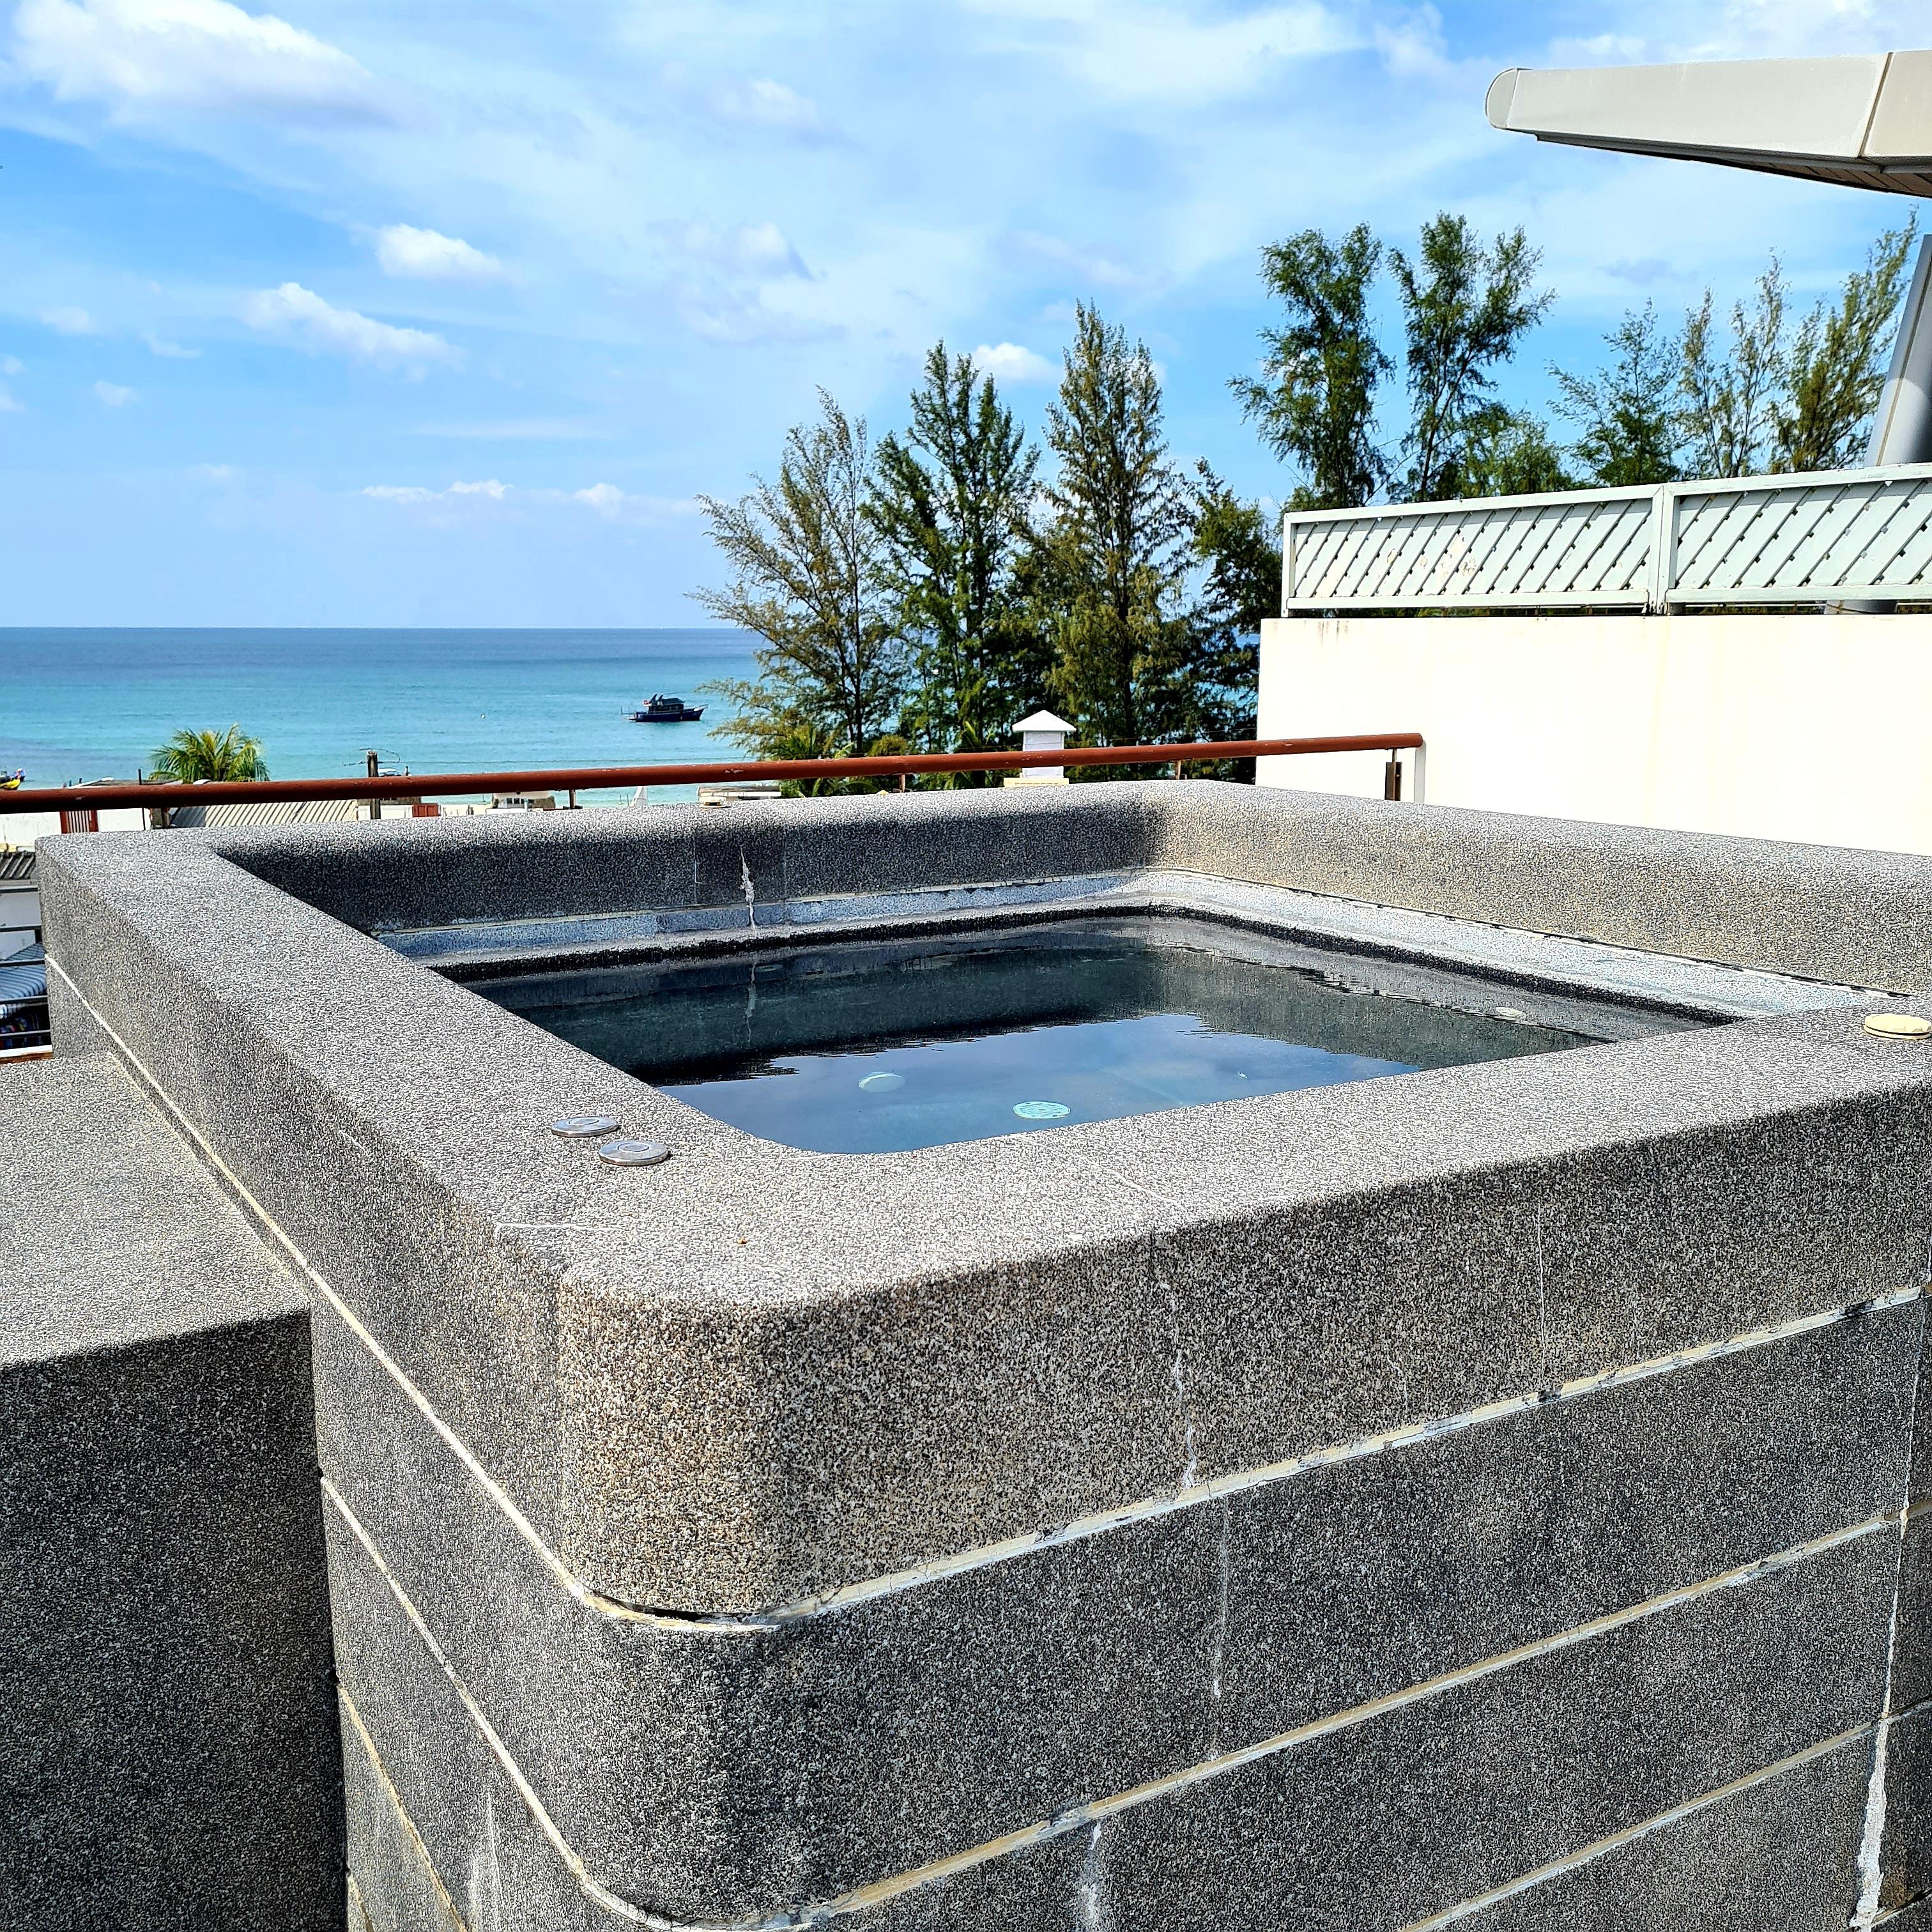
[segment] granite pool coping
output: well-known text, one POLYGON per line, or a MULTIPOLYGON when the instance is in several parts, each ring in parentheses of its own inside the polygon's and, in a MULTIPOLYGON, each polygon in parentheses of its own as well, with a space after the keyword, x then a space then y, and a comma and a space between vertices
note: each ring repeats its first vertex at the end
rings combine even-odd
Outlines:
POLYGON ((556 1041, 359 928, 746 905, 890 892, 1158 870, 1429 915, 1453 905, 1529 933, 1856 986, 1922 987, 1932 951, 1932 866, 1922 861, 1198 785, 1118 784, 1047 797, 1003 793, 364 826, 49 841, 42 850, 58 1028, 98 1028, 448 1430, 504 1502, 584 1589, 676 1616, 771 1611, 1349 1440, 1919 1284, 1926 1277, 1932 1054, 1862 1035, 1856 1006, 902 1155, 814 1155, 739 1133, 556 1041), (662 1168, 615 1171, 548 1131, 554 1117, 601 1111, 675 1150, 662 1168))

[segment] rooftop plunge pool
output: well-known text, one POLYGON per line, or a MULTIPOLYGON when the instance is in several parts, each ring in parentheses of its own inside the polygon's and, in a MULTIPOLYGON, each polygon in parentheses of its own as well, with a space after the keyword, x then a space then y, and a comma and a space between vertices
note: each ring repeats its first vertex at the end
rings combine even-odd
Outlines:
POLYGON ((1412 962, 1336 952, 1218 923, 1174 917, 1114 917, 800 946, 796 942, 602 970, 538 974, 475 984, 474 989, 562 1038, 733 1126, 791 1147, 842 1154, 904 1150, 1568 1048, 1705 1024, 1685 1015, 1514 985, 1412 962))

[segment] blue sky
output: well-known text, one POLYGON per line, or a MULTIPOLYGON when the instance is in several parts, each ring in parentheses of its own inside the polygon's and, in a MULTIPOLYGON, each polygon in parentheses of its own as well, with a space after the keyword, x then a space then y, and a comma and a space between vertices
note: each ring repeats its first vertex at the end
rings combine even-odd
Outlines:
POLYGON ((1560 300, 1510 380, 1520 399, 1546 396, 1550 359, 1586 363, 1624 308, 1742 292, 1775 244, 1801 292, 1835 282, 1904 203, 1843 190, 1544 146, 1488 128, 1482 96, 1501 67, 1864 50, 1924 43, 1924 0, 1280 1, 1256 5, 1143 0, 900 0, 900 4, 723 4, 723 0, 284 0, 274 13, 219 0, 17 0, 0 32, 0 624, 647 625, 698 622, 685 592, 716 577, 693 499, 738 492, 824 386, 888 429, 932 341, 988 352, 1025 415, 1038 420, 1077 300, 1090 298, 1147 342, 1166 374, 1172 447, 1272 497, 1287 481, 1231 406, 1226 380, 1254 362, 1259 248, 1295 230, 1366 221, 1398 242, 1439 207, 1528 230, 1560 300))

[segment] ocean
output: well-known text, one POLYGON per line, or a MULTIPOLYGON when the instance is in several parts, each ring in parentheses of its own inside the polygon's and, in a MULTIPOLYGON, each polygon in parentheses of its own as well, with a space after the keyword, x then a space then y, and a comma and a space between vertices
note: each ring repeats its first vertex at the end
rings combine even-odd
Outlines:
MULTIPOLYGON (((260 740, 273 778, 359 776, 373 748, 386 768, 428 772, 686 762, 740 755, 717 733, 724 710, 698 688, 713 678, 750 676, 757 640, 748 633, 712 628, 645 630, 0 629, 0 768, 24 768, 29 786, 134 776, 152 767, 154 751, 178 728, 224 730, 233 723, 260 740), (682 696, 706 712, 698 723, 636 724, 622 716, 655 692, 682 696)), ((614 802, 627 790, 580 794, 584 802, 614 802)), ((654 800, 690 795, 666 788, 654 800)))

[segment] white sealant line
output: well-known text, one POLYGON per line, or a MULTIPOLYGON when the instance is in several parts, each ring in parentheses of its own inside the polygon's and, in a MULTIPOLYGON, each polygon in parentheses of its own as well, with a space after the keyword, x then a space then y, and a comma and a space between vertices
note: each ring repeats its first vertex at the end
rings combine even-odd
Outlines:
MULTIPOLYGON (((410 1837, 442 1907, 454 1924, 464 1928, 466 1924, 444 1885, 428 1847, 380 1758, 358 1708, 338 1682, 337 1700, 358 1736, 372 1771, 388 1797, 391 1807, 410 1837)), ((347 1880, 352 1894, 356 1893, 356 1879, 352 1873, 347 1880)))
POLYGON ((1504 1901, 1579 1869, 1604 1856, 1686 1820, 1710 1807, 1818 1759, 1829 1755, 1870 1736, 1880 1726, 1868 1724, 1853 1728, 1621 1832, 1600 1839, 1563 1858, 1554 1861, 1491 1891, 1466 1900, 1444 1911, 1402 1927, 1399 1932, 1433 1932, 1468 1919, 1504 1901))
POLYGON ((1052 1530, 1024 1533, 766 1610, 739 1613, 666 1612, 624 1603, 585 1586, 550 1549, 532 1523, 270 1213, 168 1096, 150 1070, 54 961, 48 962, 178 1126, 418 1411, 573 1599, 602 1616, 680 1631, 728 1635, 764 1630, 852 1607, 1067 1543, 1076 1542, 1289 1480, 1308 1471, 1430 1442, 1552 1403, 1576 1399, 1770 1345, 1927 1296, 1926 1285, 1897 1289, 1848 1306, 1832 1308, 1701 1346, 1491 1402, 1456 1415, 1421 1421, 1178 1488, 1177 1491, 1082 1516, 1052 1530))
MULTIPOLYGON (((1558 1653, 1648 1618, 1759 1580, 1896 1524, 1894 1514, 1874 1518, 1448 1672, 1082 1805, 962 1851, 794 1911, 749 1921, 706 1923, 668 1921, 622 1899, 591 1876, 582 1858, 569 1845, 346 1500, 326 1477, 324 1495, 357 1538, 542 1830, 588 1898, 654 1932, 788 1932, 869 1908, 985 1864, 1082 1830, 1093 1830, 1113 1816, 1520 1665, 1558 1653)), ((1845 1736, 1854 1738, 1875 1728, 1868 1725, 1845 1736)))
MULTIPOLYGON (((1882 1851, 1886 1822, 1888 1726, 1881 1726, 1874 1738, 1863 1826, 1857 1861, 1861 1883, 1857 1904, 1850 1921, 1850 1932, 1870 1932, 1881 1912, 1882 1851)), ((1911 1478, 1916 1432, 1918 1424, 1918 1394, 1922 1376, 1925 1340, 1922 1324, 1912 1383, 1912 1399, 1907 1419, 1904 1492, 1898 1513, 1898 1546, 1888 1624, 1881 1712, 1890 1712, 1897 1660, 1906 1540, 1912 1519, 1911 1478)), ((1932 1280, 1932 1252, 1928 1252, 1928 1277, 1932 1280)))

